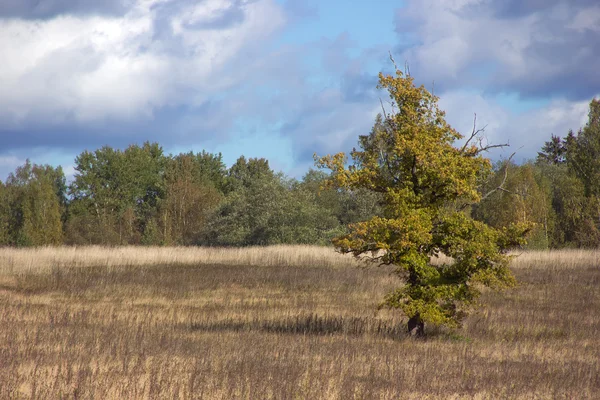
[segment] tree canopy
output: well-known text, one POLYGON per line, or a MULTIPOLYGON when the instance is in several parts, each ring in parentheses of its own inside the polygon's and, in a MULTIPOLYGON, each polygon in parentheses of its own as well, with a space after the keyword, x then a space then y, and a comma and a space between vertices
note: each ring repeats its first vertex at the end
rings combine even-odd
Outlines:
POLYGON ((383 302, 385 306, 401 309, 409 318, 408 325, 412 334, 422 334, 425 322, 457 326, 467 310, 479 294, 478 284, 499 288, 514 285, 514 279, 507 265, 508 258, 505 253, 511 247, 519 243, 529 224, 513 224, 503 229, 496 229, 470 217, 467 211, 470 205, 478 203, 482 196, 477 186, 491 173, 491 162, 481 154, 489 148, 475 145, 476 131, 459 147, 456 142, 463 137, 446 122, 444 112, 437 107, 438 98, 422 86, 415 86, 412 78, 397 70, 395 76, 380 74, 378 88, 388 90, 392 111, 378 117, 371 132, 359 138, 359 148, 351 152, 352 163, 348 167, 345 153, 317 158, 317 164, 332 171, 329 185, 353 190, 364 189, 382 194, 382 213, 368 220, 350 225, 350 233, 334 239, 334 245, 342 252, 361 256, 367 253, 373 254, 380 263, 394 265, 398 276, 403 279, 403 286, 388 294, 383 302), (441 262, 434 261, 439 256, 449 257, 441 262))

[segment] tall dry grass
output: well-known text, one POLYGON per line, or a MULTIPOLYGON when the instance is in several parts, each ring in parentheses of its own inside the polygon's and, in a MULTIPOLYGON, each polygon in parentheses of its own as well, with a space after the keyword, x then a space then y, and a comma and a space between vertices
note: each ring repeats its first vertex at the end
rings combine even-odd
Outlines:
POLYGON ((426 340, 412 340, 405 335, 402 317, 392 311, 377 311, 377 303, 398 283, 387 268, 356 268, 357 263, 326 248, 301 247, 277 247, 248 249, 73 248, 0 251, 0 398, 94 398, 303 399, 542 398, 600 399, 600 270, 597 252, 570 251, 525 253, 513 260, 513 268, 521 283, 517 288, 503 293, 485 292, 479 310, 466 320, 462 330, 430 329, 426 340))
POLYGON ((122 267, 160 265, 164 266, 177 265, 288 266, 302 266, 318 264, 324 266, 336 267, 362 264, 349 255, 341 255, 329 247, 280 245, 280 246, 234 248, 170 247, 146 247, 134 246, 112 247, 93 246, 75 247, 4 248, 0 250, 0 273, 26 273, 47 272, 58 267, 122 267))

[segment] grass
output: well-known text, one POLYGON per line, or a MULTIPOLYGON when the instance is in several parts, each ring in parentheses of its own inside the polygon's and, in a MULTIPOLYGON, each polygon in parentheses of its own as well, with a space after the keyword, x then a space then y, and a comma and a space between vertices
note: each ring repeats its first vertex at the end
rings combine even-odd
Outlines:
POLYGON ((412 340, 404 334, 404 321, 398 313, 375 309, 385 293, 398 283, 387 268, 356 268, 360 264, 327 248, 278 246, 266 248, 234 249, 163 248, 80 248, 0 249, 0 398, 94 398, 303 399, 544 398, 589 399, 600 398, 600 252, 586 251, 537 252, 521 254, 511 266, 521 283, 517 288, 503 293, 485 292, 479 310, 468 318, 461 330, 430 329, 426 340, 412 340))

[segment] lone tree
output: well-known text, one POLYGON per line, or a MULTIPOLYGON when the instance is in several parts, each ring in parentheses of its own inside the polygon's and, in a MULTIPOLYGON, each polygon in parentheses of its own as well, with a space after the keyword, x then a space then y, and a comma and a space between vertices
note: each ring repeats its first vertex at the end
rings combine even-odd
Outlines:
MULTIPOLYGON (((351 151, 352 163, 348 168, 345 153, 316 158, 317 166, 333 170, 328 185, 352 190, 362 188, 382 194, 382 214, 369 220, 350 225, 348 234, 333 240, 338 251, 359 257, 369 252, 380 265, 394 265, 396 273, 405 284, 386 295, 382 306, 401 309, 408 318, 408 332, 414 336, 424 335, 424 322, 457 327, 480 293, 480 287, 505 288, 515 284, 515 280, 508 267, 507 249, 523 243, 523 238, 529 226, 516 224, 500 231, 469 217, 469 207, 492 193, 481 196, 477 188, 491 171, 491 162, 480 154, 490 149, 506 145, 486 145, 481 136, 482 129, 475 128, 462 146, 454 146, 463 137, 444 120, 445 113, 437 107, 438 98, 422 86, 416 87, 410 74, 403 74, 397 67, 395 76, 379 74, 379 88, 389 91, 392 112, 379 115, 370 134, 358 137, 360 149, 351 151), (432 261, 441 255, 447 256, 441 263, 432 261)), ((492 191, 505 190, 501 185, 492 191)))

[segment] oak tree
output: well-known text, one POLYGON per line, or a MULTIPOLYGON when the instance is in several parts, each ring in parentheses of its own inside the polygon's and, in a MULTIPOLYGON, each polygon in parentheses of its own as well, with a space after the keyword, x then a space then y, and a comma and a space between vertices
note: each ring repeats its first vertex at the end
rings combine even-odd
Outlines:
POLYGON ((528 225, 512 225, 503 229, 496 229, 469 217, 469 207, 482 199, 478 186, 491 172, 491 162, 481 154, 499 145, 486 145, 478 128, 458 147, 457 142, 464 137, 446 122, 444 112, 437 107, 438 98, 422 86, 416 87, 411 76, 396 68, 396 76, 380 74, 378 88, 388 90, 392 111, 379 117, 370 134, 359 137, 359 148, 351 152, 352 163, 348 166, 344 152, 315 159, 319 167, 332 169, 330 186, 354 190, 365 189, 381 194, 381 214, 366 221, 351 224, 349 233, 333 240, 338 251, 360 257, 368 253, 382 265, 392 265, 404 284, 386 296, 382 305, 399 309, 408 317, 408 330, 411 335, 422 336, 425 322, 456 327, 480 293, 481 286, 504 288, 514 284, 515 280, 508 267, 507 249, 521 243, 528 225), (439 261, 434 260, 441 256, 447 256, 439 261))

